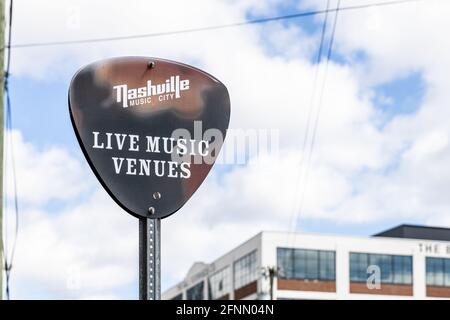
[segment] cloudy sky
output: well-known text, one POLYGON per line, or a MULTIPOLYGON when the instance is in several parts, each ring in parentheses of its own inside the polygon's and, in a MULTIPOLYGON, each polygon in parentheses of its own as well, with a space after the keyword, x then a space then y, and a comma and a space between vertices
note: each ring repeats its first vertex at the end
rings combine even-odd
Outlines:
MULTIPOLYGON (((339 12, 332 58, 327 68, 326 62, 316 63, 324 15, 211 31, 121 41, 45 47, 13 48, 10 86, 13 111, 14 130, 7 135, 14 143, 20 206, 20 230, 11 281, 12 298, 51 298, 72 299, 106 298, 137 299, 138 243, 138 222, 115 204, 101 187, 85 162, 70 124, 67 102, 68 86, 72 75, 85 64, 108 57, 130 55, 161 57, 191 64, 212 73, 229 88, 232 106, 231 128, 279 130, 279 153, 251 158, 246 165, 216 166, 192 199, 176 214, 163 221, 162 286, 166 288, 181 280, 193 261, 210 261, 261 230, 291 230, 365 236, 400 223, 424 224, 450 227, 450 123, 450 92, 448 88, 450 69, 450 39, 440 32, 450 28, 450 2, 443 0, 428 0, 414 3, 339 12), (310 139, 303 145, 308 119, 319 119, 312 153, 310 139)), ((35 1, 17 0, 14 7, 13 44, 119 36, 195 28, 326 8, 326 0, 240 0, 167 1, 45 0, 35 1)), ((383 0, 341 0, 341 6, 387 1, 383 0)), ((330 13, 324 45, 329 43, 334 15, 330 13)), ((15 217, 8 207, 9 244, 15 217)), ((10 166, 7 162, 7 193, 11 201, 10 166)), ((332 8, 338 0, 330 0, 332 8)))

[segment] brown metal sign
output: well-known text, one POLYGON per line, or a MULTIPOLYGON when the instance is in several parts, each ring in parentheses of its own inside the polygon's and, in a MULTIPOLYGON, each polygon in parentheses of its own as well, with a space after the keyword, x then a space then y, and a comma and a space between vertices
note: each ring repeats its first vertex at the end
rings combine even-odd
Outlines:
POLYGON ((155 218, 163 218, 179 210, 199 187, 209 172, 219 152, 226 134, 230 117, 230 102, 227 89, 221 82, 205 72, 187 65, 162 59, 139 57, 125 57, 109 59, 91 64, 81 69, 72 80, 69 91, 69 107, 72 123, 78 140, 85 156, 96 176, 111 197, 125 210, 136 217, 155 218))

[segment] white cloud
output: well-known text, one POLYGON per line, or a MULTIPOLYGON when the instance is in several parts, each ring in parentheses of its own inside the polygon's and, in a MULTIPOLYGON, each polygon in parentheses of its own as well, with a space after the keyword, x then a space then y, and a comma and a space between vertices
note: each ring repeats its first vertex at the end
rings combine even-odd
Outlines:
POLYGON ((438 153, 446 150, 448 146, 448 134, 445 132, 437 132, 435 131, 417 139, 410 149, 404 155, 404 159, 407 161, 417 161, 422 162, 428 158, 438 153))
POLYGON ((13 273, 13 298, 28 298, 39 292, 40 298, 81 298, 91 295, 110 294, 120 288, 125 287, 135 280, 137 268, 134 268, 137 263, 137 221, 119 209, 109 198, 105 191, 100 190, 93 193, 89 200, 73 208, 66 209, 58 213, 50 213, 37 210, 23 210, 21 216, 21 225, 13 273))
MULTIPOLYGON (((358 66, 360 79, 365 84, 374 84, 386 82, 400 77, 413 71, 423 71, 427 80, 431 81, 436 80, 437 73, 443 73, 449 66, 447 57, 449 52, 448 40, 438 35, 437 30, 445 30, 448 25, 448 21, 446 17, 450 11, 450 2, 441 0, 429 0, 393 5, 374 7, 358 10, 340 11, 339 16, 336 38, 337 49, 348 57, 353 57, 358 51, 366 56, 366 60, 358 66)), ((386 2, 390 1, 358 0, 341 1, 341 6, 350 6, 386 2)), ((317 9, 325 7, 325 1, 305 0, 310 6, 317 9)), ((335 7, 337 0, 332 1, 335 7)))
MULTIPOLYGON (((11 132, 6 132, 5 139, 5 145, 7 149, 5 150, 6 164, 7 168, 12 168, 10 152, 8 145, 12 142, 14 146, 13 149, 18 182, 17 186, 22 205, 41 205, 53 200, 63 201, 72 199, 92 186, 92 179, 86 179, 86 173, 87 165, 83 165, 70 154, 66 148, 52 146, 44 149, 40 149, 28 142, 24 141, 20 132, 16 130, 11 132)), ((12 171, 8 170, 6 173, 6 184, 5 188, 10 198, 13 194, 12 171)))

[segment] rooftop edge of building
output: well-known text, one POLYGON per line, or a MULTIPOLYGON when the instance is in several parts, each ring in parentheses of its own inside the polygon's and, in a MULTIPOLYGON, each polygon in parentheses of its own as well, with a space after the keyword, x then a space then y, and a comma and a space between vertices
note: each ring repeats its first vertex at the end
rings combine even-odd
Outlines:
POLYGON ((397 226, 378 233, 371 236, 376 237, 382 237, 393 238, 410 239, 428 240, 445 241, 450 241, 450 228, 430 226, 417 225, 409 224, 402 224, 397 226))

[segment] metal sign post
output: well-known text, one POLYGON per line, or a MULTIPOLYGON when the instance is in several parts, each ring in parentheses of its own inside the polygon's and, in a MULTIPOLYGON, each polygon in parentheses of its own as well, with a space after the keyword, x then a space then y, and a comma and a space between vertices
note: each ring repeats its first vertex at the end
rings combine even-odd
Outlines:
POLYGON ((89 165, 101 184, 115 202, 125 211, 139 219, 139 296, 141 300, 161 300, 161 272, 161 220, 175 213, 189 200, 205 179, 214 164, 225 138, 230 118, 230 101, 227 89, 220 81, 203 71, 188 65, 163 59, 140 57, 121 57, 99 61, 88 65, 78 71, 72 79, 69 91, 69 106, 70 116, 77 139, 89 165))
POLYGON ((140 218, 139 221, 139 300, 160 300, 161 296, 161 285, 160 281, 161 267, 161 219, 140 218))

